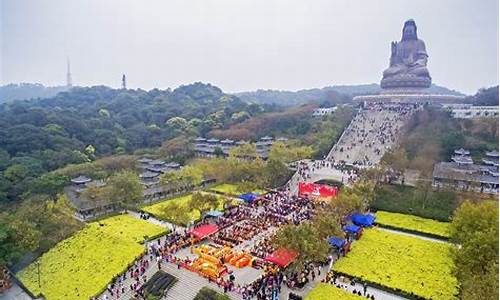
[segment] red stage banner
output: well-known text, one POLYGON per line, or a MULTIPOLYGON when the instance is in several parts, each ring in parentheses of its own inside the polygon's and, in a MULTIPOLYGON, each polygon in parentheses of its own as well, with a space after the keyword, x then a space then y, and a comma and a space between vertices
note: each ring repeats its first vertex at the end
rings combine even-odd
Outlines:
POLYGON ((313 183, 299 183, 299 195, 308 195, 318 197, 333 197, 337 195, 338 191, 339 190, 335 187, 331 187, 331 186, 313 183))

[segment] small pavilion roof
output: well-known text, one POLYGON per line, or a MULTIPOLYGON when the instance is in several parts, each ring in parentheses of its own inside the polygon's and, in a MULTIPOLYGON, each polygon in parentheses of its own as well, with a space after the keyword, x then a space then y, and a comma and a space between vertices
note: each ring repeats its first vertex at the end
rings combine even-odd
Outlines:
POLYGON ((149 163, 149 165, 164 165, 165 163, 165 161, 159 160, 151 160, 149 163))
POLYGON ((460 164, 473 164, 473 162, 472 158, 465 156, 454 156, 453 155, 452 160, 460 164))
POLYGON ((142 158, 138 159, 138 162, 141 163, 148 163, 152 161, 152 159, 148 158, 142 158))
POLYGON ((75 178, 71 179, 71 182, 77 184, 87 183, 91 181, 92 181, 92 179, 86 176, 82 175, 79 176, 75 178))
POLYGON ((470 153, 471 152, 462 148, 459 149, 454 151, 455 154, 462 155, 469 155, 470 153))
POLYGON ((145 172, 140 174, 139 177, 142 178, 153 178, 159 176, 160 174, 155 172, 147 171, 145 172))
POLYGON ((499 152, 496 150, 492 150, 494 151, 488 151, 484 154, 486 154, 486 156, 491 157, 497 157, 498 159, 499 155, 499 152))

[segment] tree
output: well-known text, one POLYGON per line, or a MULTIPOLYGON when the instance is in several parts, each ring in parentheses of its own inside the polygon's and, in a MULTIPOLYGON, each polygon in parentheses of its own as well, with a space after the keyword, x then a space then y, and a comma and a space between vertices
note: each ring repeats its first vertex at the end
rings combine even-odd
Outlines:
POLYGON ((186 136, 180 136, 163 142, 159 150, 160 154, 165 157, 168 157, 180 163, 184 163, 188 159, 194 156, 194 152, 193 145, 186 136))
POLYGON ((453 249, 452 254, 454 261, 454 272, 460 284, 460 296, 464 299, 498 299, 499 293, 498 277, 499 255, 498 203, 491 201, 486 201, 476 204, 469 201, 464 201, 456 210, 453 216, 450 230, 451 236, 451 240, 461 246, 453 249), (484 284, 489 284, 489 286, 477 289, 477 282, 484 284))
POLYGON ((35 179, 30 187, 30 192, 32 193, 43 194, 48 195, 52 199, 56 199, 58 195, 66 185, 68 181, 67 177, 53 173, 49 173, 35 179))
POLYGON ((104 191, 105 198, 110 200, 111 203, 119 204, 123 207, 134 207, 141 203, 143 199, 143 187, 140 182, 138 176, 134 173, 130 171, 122 171, 113 175, 107 180, 106 185, 103 189, 104 191))
POLYGON ((365 209, 369 207, 370 203, 372 203, 375 197, 375 182, 367 180, 363 180, 355 183, 352 187, 352 191, 353 193, 361 198, 364 204, 365 209))
POLYGON ((202 183, 203 179, 203 171, 199 168, 195 166, 184 166, 179 172, 179 176, 186 187, 197 186, 198 186, 202 183))
POLYGON ((171 205, 167 205, 163 206, 160 207, 161 211, 160 210, 161 217, 165 219, 170 220, 175 224, 186 224, 190 223, 188 210, 185 206, 181 206, 179 203, 173 202, 172 201, 171 205))
POLYGON ((24 254, 37 248, 40 237, 40 233, 32 223, 23 220, 19 220, 3 215, 5 216, 0 216, 0 268, 13 264, 24 254))
POLYGON ((189 201, 187 206, 189 211, 195 210, 199 212, 201 217, 202 216, 203 216, 205 212, 206 212, 217 209, 219 205, 219 199, 214 195, 205 193, 198 192, 194 193, 193 193, 191 198, 189 201))
POLYGON ((305 263, 312 262, 319 262, 324 260, 328 256, 330 249, 326 241, 318 236, 313 225, 307 223, 303 223, 297 226, 295 225, 286 225, 279 229, 275 236, 272 239, 272 243, 275 248, 284 248, 298 252, 298 258, 290 265, 290 269, 301 270, 304 268, 305 263))
POLYGON ((311 158, 314 151, 313 151, 312 147, 308 146, 295 147, 289 146, 284 143, 280 142, 275 142, 271 147, 269 154, 269 159, 283 161, 281 162, 288 163, 294 161, 300 160, 302 159, 311 158))
POLYGON ((238 146, 234 147, 229 150, 229 157, 232 159, 254 159, 259 157, 256 146, 255 144, 245 144, 238 146))

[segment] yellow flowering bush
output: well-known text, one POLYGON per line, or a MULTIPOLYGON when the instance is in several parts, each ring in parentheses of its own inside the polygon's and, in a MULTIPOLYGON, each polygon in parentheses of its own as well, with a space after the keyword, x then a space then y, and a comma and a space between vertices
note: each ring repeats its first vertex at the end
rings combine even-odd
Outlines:
POLYGON ((305 300, 331 300, 335 299, 338 300, 361 300, 366 298, 356 295, 350 293, 342 289, 336 287, 330 284, 324 283, 319 283, 305 298, 305 300))
POLYGON ((102 292, 112 279, 126 270, 129 265, 144 252, 145 248, 140 244, 146 236, 151 237, 166 233, 166 229, 143 220, 138 219, 128 215, 120 215, 96 222, 91 223, 71 237, 61 242, 16 275, 34 295, 42 293, 47 300, 70 300, 87 299, 102 292), (40 272, 40 288, 38 284, 38 268, 40 272))
POLYGON ((417 295, 424 298, 436 300, 455 299, 458 285, 457 279, 452 274, 453 263, 450 252, 453 245, 445 243, 435 242, 389 232, 378 229, 366 229, 360 240, 353 243, 352 250, 344 257, 334 264, 333 270, 342 273, 384 286, 396 291, 417 295))
POLYGON ((387 227, 409 231, 418 232, 439 237, 449 238, 450 236, 449 228, 451 223, 437 221, 432 219, 428 219, 416 216, 382 211, 378 211, 376 214, 376 223, 387 227))
MULTIPOLYGON (((192 194, 188 195, 182 196, 170 199, 148 206, 143 207, 142 210, 153 215, 155 217, 162 220, 173 223, 178 225, 185 226, 191 221, 196 221, 201 218, 199 210, 188 210, 188 204, 191 199, 192 194), (171 208, 173 210, 169 213, 165 212, 171 208)), ((216 210, 222 211, 224 208, 224 198, 221 196, 216 196, 219 200, 219 205, 216 210)), ((238 202, 234 201, 232 202, 235 204, 238 202)))

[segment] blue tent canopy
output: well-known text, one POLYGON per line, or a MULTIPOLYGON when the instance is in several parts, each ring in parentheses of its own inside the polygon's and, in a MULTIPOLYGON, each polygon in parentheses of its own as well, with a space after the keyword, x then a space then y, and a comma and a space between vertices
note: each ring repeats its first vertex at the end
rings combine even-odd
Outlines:
POLYGON ((336 237, 332 237, 328 239, 330 245, 335 246, 339 248, 341 248, 345 245, 346 241, 347 240, 340 238, 336 237))
POLYGON ((353 214, 351 217, 352 222, 357 225, 360 226, 367 227, 372 226, 375 220, 375 216, 374 216, 370 214, 362 215, 364 214, 353 214))
POLYGON ((361 229, 361 227, 354 225, 347 225, 343 227, 343 229, 345 232, 352 233, 358 233, 361 229))
POLYGON ((258 194, 250 193, 246 193, 248 194, 243 194, 238 197, 246 202, 251 202, 255 200, 257 197, 258 199, 258 194))
POLYGON ((222 212, 213 210, 214 211, 209 211, 205 213, 205 217, 219 217, 223 215, 223 213, 222 212))

